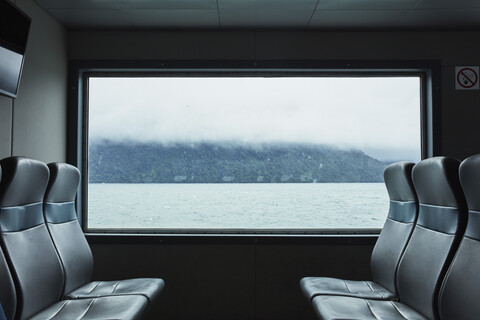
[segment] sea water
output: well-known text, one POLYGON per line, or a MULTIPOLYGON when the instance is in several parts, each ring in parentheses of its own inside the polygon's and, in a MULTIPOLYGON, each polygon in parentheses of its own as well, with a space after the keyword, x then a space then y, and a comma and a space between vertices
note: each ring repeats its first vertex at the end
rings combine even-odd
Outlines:
POLYGON ((191 229, 296 229, 381 228, 388 212, 389 200, 384 183, 365 183, 265 184, 89 184, 88 199, 88 228, 191 229))

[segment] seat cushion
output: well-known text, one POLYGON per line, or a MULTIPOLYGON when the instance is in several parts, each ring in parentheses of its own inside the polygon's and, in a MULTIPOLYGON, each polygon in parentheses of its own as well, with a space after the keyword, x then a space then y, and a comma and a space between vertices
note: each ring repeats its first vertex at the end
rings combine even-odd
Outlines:
POLYGON ((55 303, 31 317, 29 320, 96 320, 105 319, 128 320, 133 320, 142 319, 147 309, 148 301, 144 296, 125 296, 117 296, 87 299, 73 300, 66 300, 55 303))
POLYGON ((415 310, 406 305, 399 302, 391 301, 381 301, 339 296, 317 296, 312 301, 315 312, 320 320, 337 320, 341 319, 358 320, 418 320, 429 320, 427 318, 415 310))
POLYGON ((111 296, 128 295, 132 294, 145 296, 150 301, 154 300, 164 288, 164 282, 162 279, 152 278, 140 278, 136 279, 131 279, 116 281, 96 281, 88 283, 73 291, 65 296, 65 299, 78 299, 100 297, 111 296))
POLYGON ((464 237, 441 288, 439 302, 440 319, 449 319, 468 320, 479 319, 480 311, 480 305, 479 301, 480 291, 480 276, 479 272, 480 266, 480 241, 466 237, 464 237))
POLYGON ((346 296, 379 300, 390 300, 395 299, 395 295, 391 292, 378 284, 370 281, 353 281, 334 278, 322 277, 306 277, 300 280, 300 284, 302 291, 306 297, 310 300, 316 296, 321 295, 327 295, 346 296))

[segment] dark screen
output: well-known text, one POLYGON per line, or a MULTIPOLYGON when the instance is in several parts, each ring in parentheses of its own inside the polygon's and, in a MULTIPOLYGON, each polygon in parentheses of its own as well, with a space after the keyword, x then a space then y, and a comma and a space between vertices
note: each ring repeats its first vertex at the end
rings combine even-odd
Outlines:
POLYGON ((13 51, 24 54, 30 25, 30 18, 24 14, 8 1, 4 0, 0 0, 0 45, 4 46, 13 51))
POLYGON ((28 35, 31 19, 19 10, 11 3, 5 0, 0 0, 0 93, 12 97, 16 97, 19 82, 23 64, 23 56, 25 51, 28 35))

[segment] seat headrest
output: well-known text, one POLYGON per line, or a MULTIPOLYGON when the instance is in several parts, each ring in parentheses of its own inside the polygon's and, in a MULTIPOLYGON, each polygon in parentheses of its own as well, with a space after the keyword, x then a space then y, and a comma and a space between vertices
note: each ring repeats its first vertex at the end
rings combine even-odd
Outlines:
POLYGON ((475 155, 466 159, 461 163, 459 171, 460 175, 460 179, 464 192, 469 210, 474 211, 480 211, 480 155, 475 155))
POLYGON ((49 170, 46 164, 40 161, 23 157, 10 157, 1 160, 0 164, 2 171, 2 178, 0 182, 0 207, 7 207, 18 206, 42 202, 49 177, 49 170))
POLYGON ((466 205, 458 174, 460 162, 456 159, 445 157, 435 157, 421 161, 414 166, 412 172, 412 177, 415 189, 418 197, 419 203, 434 206, 440 206, 466 209, 466 205))
POLYGON ((74 201, 79 183, 80 179, 80 174, 79 170, 75 167, 71 165, 64 163, 51 163, 47 165, 50 170, 50 177, 44 199, 45 202, 55 203, 70 202, 74 201))
POLYGON ((417 201, 417 196, 413 184, 411 174, 415 163, 409 162, 398 162, 389 165, 385 168, 384 173, 384 179, 385 183, 390 199, 389 200, 406 202, 411 201, 417 201))

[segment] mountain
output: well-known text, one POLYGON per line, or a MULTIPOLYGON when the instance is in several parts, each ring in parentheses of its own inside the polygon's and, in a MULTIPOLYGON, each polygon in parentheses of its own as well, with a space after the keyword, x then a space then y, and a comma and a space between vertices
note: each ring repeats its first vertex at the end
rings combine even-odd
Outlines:
POLYGON ((89 183, 258 183, 301 183, 324 182, 383 182, 383 171, 386 164, 369 156, 358 150, 344 150, 321 145, 283 144, 267 144, 255 146, 248 146, 237 144, 219 144, 209 143, 185 144, 125 143, 100 142, 89 145, 89 183))

